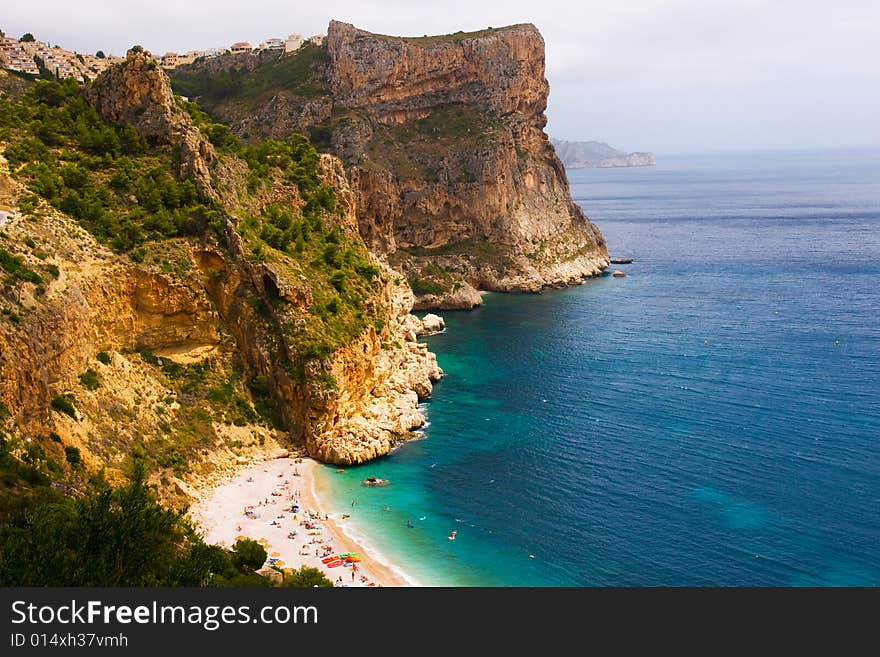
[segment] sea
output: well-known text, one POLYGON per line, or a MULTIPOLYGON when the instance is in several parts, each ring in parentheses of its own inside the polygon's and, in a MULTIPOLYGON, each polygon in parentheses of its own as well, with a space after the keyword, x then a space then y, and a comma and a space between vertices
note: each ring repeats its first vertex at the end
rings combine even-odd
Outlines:
POLYGON ((661 156, 656 167, 570 170, 572 196, 605 235, 612 257, 633 257, 632 265, 616 265, 627 277, 601 276, 576 287, 539 294, 488 294, 475 312, 443 312, 448 330, 427 340, 445 374, 424 406, 429 423, 420 439, 406 443, 386 458, 341 472, 326 465, 319 472, 329 508, 350 515, 345 529, 416 584, 431 586, 880 586, 880 150, 661 156), (367 475, 387 478, 389 486, 369 489, 360 484, 367 475))

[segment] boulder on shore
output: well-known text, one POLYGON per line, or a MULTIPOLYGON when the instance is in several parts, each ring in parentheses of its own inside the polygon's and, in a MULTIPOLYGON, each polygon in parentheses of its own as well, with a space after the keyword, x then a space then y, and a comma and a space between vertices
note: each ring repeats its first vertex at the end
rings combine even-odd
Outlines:
POLYGON ((445 329, 445 323, 442 317, 429 313, 422 318, 422 330, 421 334, 437 333, 445 329))

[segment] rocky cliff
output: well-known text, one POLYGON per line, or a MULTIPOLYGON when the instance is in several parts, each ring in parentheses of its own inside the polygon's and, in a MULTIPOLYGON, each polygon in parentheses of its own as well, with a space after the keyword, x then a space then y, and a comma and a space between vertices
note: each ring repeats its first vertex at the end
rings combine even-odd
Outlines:
POLYGON ((317 142, 343 159, 359 201, 358 225, 365 243, 405 272, 418 298, 417 307, 467 308, 481 303, 477 290, 536 291, 545 286, 573 284, 609 265, 604 238, 571 200, 565 171, 544 131, 548 85, 544 77, 544 41, 534 25, 522 25, 435 37, 403 38, 372 34, 336 21, 331 22, 323 51, 315 46, 268 64, 243 65, 239 58, 197 63, 174 73, 181 92, 193 95, 246 139, 293 130, 308 131, 317 142))
MULTIPOLYGON (((187 496, 191 485, 260 451, 297 447, 327 462, 351 464, 382 456, 425 422, 417 406, 441 374, 434 356, 417 339, 422 324, 411 313, 413 294, 384 261, 368 252, 358 232, 356 199, 339 160, 295 143, 299 179, 306 175, 307 187, 297 187, 289 174, 268 165, 259 180, 249 163, 234 153, 218 151, 173 96, 167 76, 140 52, 130 52, 126 61, 110 69, 83 92, 69 85, 42 83, 22 103, 55 103, 55 115, 71 118, 69 135, 62 124, 48 145, 41 143, 43 162, 29 160, 34 137, 28 122, 2 126, 7 140, 0 145, 0 270, 4 282, 0 302, 0 443, 51 472, 75 483, 99 468, 116 477, 133 455, 146 455, 157 469, 156 480, 174 500, 187 496), (93 143, 133 127, 148 143, 129 145, 132 155, 89 159, 93 143), (117 230, 140 230, 120 217, 125 213, 151 228, 153 237, 127 253, 111 248, 117 230), (295 248, 276 248, 267 242, 271 220, 301 231, 295 248), (186 181, 193 181, 203 202, 184 201, 186 181), (5 148, 16 156, 11 168, 2 156, 5 148), (315 189, 329 209, 315 209, 315 189), (79 102, 82 94, 98 112, 79 102), (95 174, 77 166, 88 161, 95 174)), ((38 106, 15 110, 45 116, 38 106)))

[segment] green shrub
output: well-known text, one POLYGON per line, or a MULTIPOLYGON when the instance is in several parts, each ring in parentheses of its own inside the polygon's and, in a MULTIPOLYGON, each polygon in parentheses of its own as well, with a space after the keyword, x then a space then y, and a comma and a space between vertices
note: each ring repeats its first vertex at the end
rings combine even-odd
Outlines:
POLYGON ((414 278, 410 280, 410 284, 414 293, 418 295, 425 295, 429 294, 438 295, 445 293, 446 289, 443 285, 433 280, 424 278, 414 278))
POLYGON ((261 544, 256 541, 247 539, 237 541, 233 547, 231 559, 234 566, 240 571, 244 573, 252 572, 260 568, 265 563, 267 556, 266 551, 261 544))
POLYGON ((330 283, 337 291, 342 292, 344 288, 346 275, 344 271, 336 269, 331 275, 329 279, 330 283))
POLYGON ((100 362, 105 365, 110 365, 112 361, 111 357, 106 351, 101 351, 96 354, 96 359, 100 362))
POLYGON ((76 410, 74 406, 75 398, 73 394, 67 393, 54 397, 51 401, 51 407, 55 410, 76 419, 76 410))
POLYGON ((73 446, 65 446, 65 455, 66 459, 71 465, 76 466, 81 463, 81 457, 80 450, 73 446))
POLYGON ((25 266, 21 257, 12 254, 0 246, 0 268, 6 271, 8 275, 5 280, 6 284, 12 284, 19 280, 30 282, 36 284, 40 284, 44 281, 39 274, 25 266))
POLYGON ((294 570, 290 573, 284 576, 283 587, 301 588, 324 587, 333 587, 333 583, 323 575, 323 573, 317 568, 303 565, 299 570, 294 570))
POLYGON ((89 368, 83 373, 79 375, 80 383, 87 389, 91 391, 97 390, 100 386, 100 384, 97 373, 94 369, 89 368))

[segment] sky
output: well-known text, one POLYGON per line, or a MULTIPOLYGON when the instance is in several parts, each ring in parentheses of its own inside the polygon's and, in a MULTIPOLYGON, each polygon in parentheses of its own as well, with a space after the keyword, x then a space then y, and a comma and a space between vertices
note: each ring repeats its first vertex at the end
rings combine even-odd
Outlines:
POLYGON ((149 0, 40 0, 36 2, 2 2, 0 28, 13 37, 30 31, 39 39, 84 53, 103 49, 118 55, 137 42, 155 53, 222 47, 243 39, 255 44, 269 37, 298 33, 306 36, 325 33, 330 19, 341 20, 373 32, 408 36, 468 31, 523 22, 535 23, 544 37, 550 94, 547 132, 556 138, 604 141, 621 150, 663 153, 880 146, 880 0, 568 0, 431 0, 308 0, 149 0))

